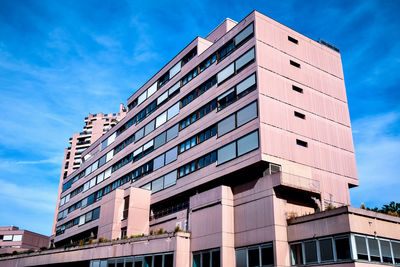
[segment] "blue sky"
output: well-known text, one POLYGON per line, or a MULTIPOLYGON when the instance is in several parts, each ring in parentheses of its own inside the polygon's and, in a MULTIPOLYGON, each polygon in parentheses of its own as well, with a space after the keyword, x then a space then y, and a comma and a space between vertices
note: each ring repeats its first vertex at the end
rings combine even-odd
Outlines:
POLYGON ((127 98, 191 41, 197 36, 204 37, 227 17, 239 21, 255 9, 313 39, 322 38, 338 46, 341 50, 356 153, 360 187, 351 190, 352 204, 358 207, 362 201, 368 206, 379 206, 392 200, 399 202, 400 130, 400 15, 400 1, 196 1, 186 2, 164 1, 12 1, 0 0, 0 160, 0 225, 12 225, 49 235, 51 231, 63 154, 69 137, 75 132, 81 131, 84 117, 90 112, 116 112, 121 102, 125 104, 127 98))

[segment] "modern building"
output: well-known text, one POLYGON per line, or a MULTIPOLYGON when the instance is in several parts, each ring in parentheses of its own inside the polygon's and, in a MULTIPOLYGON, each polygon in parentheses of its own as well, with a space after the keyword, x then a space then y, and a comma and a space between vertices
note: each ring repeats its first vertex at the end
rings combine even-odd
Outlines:
POLYGON ((33 250, 39 249, 43 247, 49 247, 50 237, 46 236, 29 231, 25 230, 21 230, 17 227, 13 226, 0 226, 0 254, 12 253, 15 251, 20 252, 32 249, 33 250))
POLYGON ((226 267, 312 265, 337 264, 343 266, 366 266, 371 263, 398 264, 400 260, 400 220, 394 217, 350 207, 349 189, 358 185, 352 135, 340 54, 337 48, 323 41, 314 41, 255 11, 238 23, 227 18, 205 38, 197 37, 127 100, 128 112, 118 124, 94 142, 82 154, 85 162, 63 180, 58 203, 53 242, 58 249, 46 252, 0 260, 6 266, 72 263, 76 266, 161 266, 226 267), (94 243, 81 247, 65 248, 80 241, 95 239, 94 243))

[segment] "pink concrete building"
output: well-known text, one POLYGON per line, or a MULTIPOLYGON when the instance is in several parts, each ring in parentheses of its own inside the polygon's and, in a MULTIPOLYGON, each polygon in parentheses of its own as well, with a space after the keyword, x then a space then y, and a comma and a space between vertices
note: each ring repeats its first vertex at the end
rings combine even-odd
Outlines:
POLYGON ((49 237, 29 231, 25 230, 21 230, 17 227, 13 226, 5 226, 0 228, 0 254, 12 253, 15 251, 20 252, 32 249, 33 250, 39 249, 42 247, 48 247, 50 241, 49 237))
POLYGON ((202 267, 319 265, 364 266, 371 264, 400 264, 399 219, 350 207, 349 188, 358 185, 352 135, 340 54, 337 48, 325 42, 316 42, 255 11, 238 23, 227 19, 205 38, 197 37, 127 100, 128 112, 121 121, 82 152, 85 162, 62 181, 52 241, 58 249, 46 252, 0 260, 4 266, 22 265, 33 266, 65 263, 80 266, 202 267), (101 241, 83 247, 63 248, 82 240, 101 241))

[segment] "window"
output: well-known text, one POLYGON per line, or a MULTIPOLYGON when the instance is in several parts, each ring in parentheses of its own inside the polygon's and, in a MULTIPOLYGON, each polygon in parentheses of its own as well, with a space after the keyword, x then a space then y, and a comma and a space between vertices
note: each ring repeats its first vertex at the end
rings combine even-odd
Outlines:
POLYGON ((295 66, 293 67, 301 68, 301 65, 298 63, 294 61, 290 60, 290 65, 295 66))
POLYGON ((214 151, 201 157, 179 168, 179 172, 178 173, 180 178, 184 176, 197 170, 207 166, 215 162, 216 162, 216 152, 214 151))
POLYGON ((157 179, 153 181, 152 180, 151 187, 152 193, 158 192, 158 191, 162 190, 164 185, 163 184, 163 177, 157 179))
POLYGON ((167 142, 168 142, 178 136, 179 126, 179 124, 177 124, 167 130, 167 142))
POLYGON ((236 68, 236 72, 238 72, 254 60, 255 56, 255 51, 253 47, 252 49, 251 49, 235 61, 236 68))
POLYGON ((237 34, 234 39, 236 47, 237 46, 241 45, 245 41, 249 39, 249 38, 247 37, 252 36, 253 32, 253 23, 252 23, 244 29, 238 34, 237 34))
POLYGON ((226 118, 219 122, 217 127, 218 131, 218 137, 219 137, 235 129, 236 127, 235 114, 232 114, 232 115, 226 118))
POLYGON ((167 112, 165 112, 163 113, 156 118, 156 128, 157 128, 164 124, 167 120, 167 112))
POLYGON ((168 109, 168 115, 167 120, 169 120, 175 116, 179 114, 179 102, 177 102, 177 103, 168 109))
POLYGON ((233 52, 235 47, 234 48, 234 44, 233 40, 229 41, 224 45, 224 46, 219 49, 218 54, 219 61, 221 61, 222 60, 233 52))
POLYGON ((218 149, 218 157, 217 155, 218 160, 218 164, 221 164, 233 159, 236 158, 236 142, 233 142, 229 144, 222 147, 223 148, 218 149))
POLYGON ((201 251, 199 252, 193 252, 193 267, 219 267, 220 265, 220 251, 218 247, 217 249, 201 251))
POLYGON ((337 259, 340 261, 340 260, 344 260, 351 259, 350 250, 349 236, 345 236, 343 237, 335 237, 335 243, 337 259))
POLYGON ((263 244, 255 246, 248 247, 236 249, 235 253, 236 255, 236 267, 249 267, 270 266, 274 266, 274 259, 273 248, 272 243, 266 243, 268 244, 263 244))
POLYGON ((153 167, 155 171, 156 170, 164 166, 165 158, 165 154, 161 154, 161 155, 154 159, 153 167))
POLYGON ((306 241, 305 243, 304 241, 305 258, 305 262, 306 264, 310 263, 314 263, 318 262, 317 249, 316 245, 316 241, 306 241))
POLYGON ((257 118, 257 102, 254 102, 243 108, 237 112, 237 127, 239 127, 243 125, 249 121, 253 120, 253 119, 257 118))
MULTIPOLYGON (((121 227, 121 234, 120 238, 122 239, 127 236, 127 227, 123 227, 122 229, 121 227)), ((123 263, 122 261, 122 265, 123 267, 123 263)), ((119 266, 118 263, 117 266, 119 266)))
POLYGON ((170 98, 176 91, 177 93, 177 91, 180 87, 180 82, 177 82, 176 84, 171 87, 168 91, 170 98))
POLYGON ((239 98, 240 98, 245 95, 249 92, 255 89, 256 79, 255 74, 253 74, 241 82, 236 86, 236 93, 238 97, 239 98))
POLYGON ((144 102, 147 98, 147 91, 143 92, 138 98, 137 105, 139 105, 144 102))
MULTIPOLYGON (((147 90, 147 98, 148 98, 152 95, 157 91, 157 82, 156 82, 150 86, 147 90)), ((168 80, 168 77, 167 78, 168 80)))
POLYGON ((144 128, 142 128, 138 130, 135 134, 135 142, 137 142, 142 138, 144 137, 144 128))
POLYGON ((400 262, 400 242, 392 242, 394 241, 391 242, 393 253, 394 262, 397 264, 399 264, 400 262))
POLYGON ((290 247, 291 251, 290 255, 291 257, 291 265, 302 265, 303 263, 303 255, 302 244, 300 243, 296 244, 292 244, 290 247))
POLYGON ((182 66, 186 64, 188 62, 194 57, 197 55, 197 47, 195 47, 182 58, 182 64, 181 64, 182 66))
POLYGON ((357 252, 357 258, 360 259, 364 260, 368 260, 368 254, 366 242, 366 238, 362 236, 355 236, 355 241, 357 252))
POLYGON ((103 156, 99 159, 99 167, 103 166, 106 162, 106 156, 105 155, 103 156))
POLYGON ((296 144, 300 146, 307 147, 308 147, 308 143, 304 141, 297 139, 296 140, 296 144))
POLYGON ((169 74, 170 79, 172 79, 176 74, 180 72, 181 68, 181 62, 179 62, 176 64, 170 69, 169 74))
POLYGON ((294 116, 299 117, 297 118, 305 119, 305 114, 299 113, 301 112, 294 111, 294 116))
POLYGON ((386 263, 392 263, 392 257, 391 253, 390 242, 387 240, 379 240, 380 244, 382 256, 382 261, 386 263))
POLYGON ((320 252, 320 260, 324 262, 327 261, 333 261, 334 259, 333 250, 332 239, 330 238, 328 239, 323 239, 319 240, 320 252))
POLYGON ((144 134, 145 136, 152 132, 153 130, 154 132, 155 126, 155 121, 153 120, 149 122, 144 128, 144 134))
POLYGON ((237 140, 237 146, 238 156, 240 156, 249 152, 259 147, 258 140, 258 133, 259 132, 255 131, 237 140))
POLYGON ((218 106, 218 110, 220 110, 224 108, 234 102, 236 99, 235 89, 233 88, 231 88, 231 89, 227 91, 223 94, 217 98, 218 106))
POLYGON ((368 242, 368 245, 370 257, 370 261, 376 262, 380 262, 380 256, 378 240, 373 238, 367 238, 368 242))
POLYGON ((298 44, 298 40, 290 36, 288 36, 288 40, 293 43, 298 44))
POLYGON ((154 139, 154 149, 155 149, 161 146, 166 143, 166 133, 165 131, 163 132, 154 139))
POLYGON ((165 175, 164 178, 164 188, 166 188, 175 184, 176 184, 177 175, 177 171, 176 170, 172 172, 165 175))
POLYGON ((159 105, 164 102, 164 101, 168 99, 168 91, 165 91, 162 95, 157 98, 157 105, 159 105))
POLYGON ((3 237, 3 241, 12 241, 13 237, 13 235, 4 235, 3 237))
POLYGON ((303 89, 298 87, 294 85, 292 85, 292 90, 293 90, 299 93, 303 93, 303 89))
POLYGON ((165 153, 165 163, 166 165, 177 159, 177 146, 173 148, 165 153))
POLYGON ((234 74, 235 70, 235 68, 234 63, 232 63, 229 65, 224 69, 220 71, 217 75, 217 83, 219 84, 221 83, 234 74))

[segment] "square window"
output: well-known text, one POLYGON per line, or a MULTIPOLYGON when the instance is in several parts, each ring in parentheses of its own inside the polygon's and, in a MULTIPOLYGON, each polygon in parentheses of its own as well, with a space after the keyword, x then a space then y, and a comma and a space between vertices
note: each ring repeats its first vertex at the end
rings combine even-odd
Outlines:
POLYGON ((163 132, 154 139, 154 149, 155 149, 161 146, 166 143, 166 133, 165 131, 163 132))

